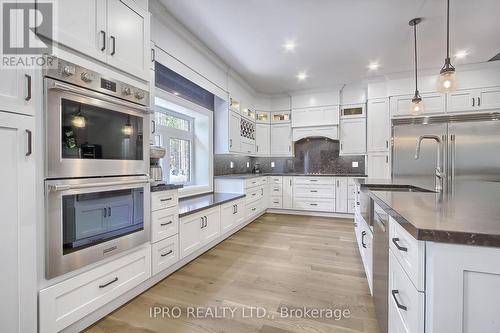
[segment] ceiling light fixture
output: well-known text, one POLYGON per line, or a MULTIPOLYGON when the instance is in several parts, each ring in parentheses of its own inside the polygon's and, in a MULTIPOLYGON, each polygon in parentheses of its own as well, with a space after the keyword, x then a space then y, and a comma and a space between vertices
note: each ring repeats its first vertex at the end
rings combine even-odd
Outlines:
POLYGON ((300 81, 304 81, 303 80, 307 79, 308 76, 306 72, 301 72, 297 75, 297 79, 300 81))
POLYGON ((417 41, 416 26, 423 20, 420 18, 415 18, 409 21, 409 25, 413 27, 414 33, 414 46, 415 78, 415 92, 414 96, 411 101, 410 112, 413 115, 421 115, 424 111, 424 105, 421 97, 418 90, 418 78, 417 55, 417 41))
POLYGON ((460 50, 456 52, 454 56, 457 59, 464 59, 469 54, 467 50, 460 50))
POLYGON ((286 51, 290 52, 294 51, 297 45, 296 44, 294 41, 287 41, 287 43, 286 41, 284 45, 283 43, 283 47, 286 51))
POLYGON ((457 82, 456 76, 456 72, 454 67, 451 63, 449 52, 450 48, 449 42, 450 36, 449 29, 450 23, 449 25, 450 17, 450 0, 447 0, 447 51, 445 61, 445 63, 440 72, 440 75, 438 81, 438 85, 437 90, 443 93, 450 92, 456 90, 457 82))
POLYGON ((381 65, 377 62, 371 62, 368 66, 369 70, 373 71, 377 70, 380 66, 381 65))

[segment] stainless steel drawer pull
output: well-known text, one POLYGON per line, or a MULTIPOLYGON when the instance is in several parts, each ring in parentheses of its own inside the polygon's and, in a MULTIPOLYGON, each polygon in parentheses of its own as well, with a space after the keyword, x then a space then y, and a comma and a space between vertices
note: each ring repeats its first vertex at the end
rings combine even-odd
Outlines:
POLYGON ((169 255, 174 252, 172 251, 174 250, 169 250, 169 251, 163 254, 161 254, 161 257, 164 257, 169 255))
POLYGON ((32 77, 30 75, 26 74, 25 73, 25 77, 27 81, 27 96, 25 97, 25 101, 30 101, 32 97, 32 77))
POLYGON ((165 226, 169 225, 173 223, 173 221, 169 221, 169 222, 162 223, 159 225, 164 226, 165 226))
POLYGON ((311 179, 310 182, 317 182, 319 180, 313 179, 311 179))
POLYGON ((316 190, 310 190, 310 192, 315 193, 319 192, 316 190))
POLYGON ((30 156, 32 153, 32 131, 27 129, 26 128, 27 140, 27 151, 25 155, 26 156, 30 156))
POLYGON ((363 230, 362 235, 361 241, 363 248, 367 248, 366 244, 364 240, 366 235, 366 231, 364 231, 363 230))
POLYGON ((319 205, 315 203, 311 203, 310 206, 317 206, 319 205))
POLYGON ((118 281, 118 277, 116 277, 111 281, 102 285, 99 285, 100 290, 101 289, 106 287, 118 281))
POLYGON ((256 209, 257 208, 252 208, 252 211, 255 211, 256 209))
POLYGON ((117 246, 113 246, 109 248, 103 250, 103 254, 106 254, 113 251, 117 249, 117 246))
POLYGON ((408 251, 408 248, 402 246, 397 243, 401 240, 398 238, 392 238, 393 245, 394 244, 397 248, 397 249, 401 251, 406 252, 408 251))
POLYGON ((174 198, 168 198, 164 199, 160 199, 161 202, 164 202, 172 200, 174 198))
POLYGON ((397 294, 398 296, 399 292, 398 290, 392 290, 391 293, 394 300, 398 308, 403 310, 406 311, 407 311, 407 307, 403 305, 400 303, 399 302, 396 296, 397 294))

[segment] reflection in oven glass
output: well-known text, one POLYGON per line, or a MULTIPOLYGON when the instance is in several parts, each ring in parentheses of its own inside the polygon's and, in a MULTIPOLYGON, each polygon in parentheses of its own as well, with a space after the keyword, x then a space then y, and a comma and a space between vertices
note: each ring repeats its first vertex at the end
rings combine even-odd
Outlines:
POLYGON ((143 188, 136 188, 134 189, 129 189, 71 195, 66 195, 62 197, 63 211, 63 254, 67 254, 89 246, 108 241, 144 229, 144 193, 143 188))
POLYGON ((137 160, 142 160, 143 156, 143 136, 142 129, 143 119, 140 117, 124 113, 101 108, 94 106, 80 103, 75 101, 63 99, 61 104, 62 128, 62 158, 85 159, 137 160))

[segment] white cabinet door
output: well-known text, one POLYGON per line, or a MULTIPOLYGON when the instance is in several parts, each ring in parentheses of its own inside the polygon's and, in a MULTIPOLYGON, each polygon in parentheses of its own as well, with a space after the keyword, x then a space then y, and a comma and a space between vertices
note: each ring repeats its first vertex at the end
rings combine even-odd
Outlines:
POLYGON ((216 208, 204 211, 205 225, 201 231, 202 246, 207 244, 216 238, 220 235, 220 217, 221 219, 220 211, 220 207, 216 207, 216 208))
MULTIPOLYGON (((421 93, 424 105, 424 115, 435 114, 441 114, 446 112, 445 94, 435 93, 421 93)), ((413 97, 413 95, 406 95, 404 96, 395 96, 390 98, 390 109, 391 117, 406 116, 411 116, 410 111, 411 100, 413 97)))
POLYGON ((229 136, 229 151, 232 152, 240 152, 241 150, 240 137, 240 120, 241 116, 233 111, 229 111, 230 115, 229 116, 229 125, 228 123, 229 128, 228 132, 229 136))
POLYGON ((292 127, 304 127, 317 126, 334 125, 338 125, 339 121, 339 106, 331 106, 327 107, 318 107, 312 108, 296 109, 292 110, 292 127))
POLYGON ((149 57, 149 53, 145 46, 150 44, 147 39, 147 26, 149 23, 148 13, 144 12, 133 0, 107 0, 108 24, 108 62, 109 64, 133 75, 148 80, 149 57))
POLYGON ((270 140, 271 126, 268 124, 261 124, 257 123, 256 126, 256 151, 257 155, 269 155, 270 151, 270 140))
POLYGON ((293 207, 293 183, 294 177, 292 177, 284 176, 282 182, 283 180, 282 191, 282 205, 283 209, 292 209, 293 207))
POLYGON ((292 153, 291 130, 290 124, 276 124, 271 126, 271 155, 275 156, 276 155, 283 155, 290 156, 292 153))
POLYGON ((201 231, 204 224, 203 214, 195 214, 180 219, 180 228, 179 232, 180 242, 180 249, 179 254, 181 258, 183 258, 189 255, 202 246, 201 231))
POLYGON ((348 213, 348 178, 346 177, 338 177, 336 180, 336 185, 335 189, 336 193, 335 196, 336 206, 335 204, 336 210, 334 211, 341 213, 348 213))
POLYGON ((345 119, 341 120, 340 129, 340 154, 366 154, 366 118, 357 118, 355 119, 345 119))
POLYGON ((391 128, 390 123, 389 106, 389 102, 387 98, 368 100, 367 123, 367 151, 370 152, 389 151, 390 134, 391 128))
MULTIPOLYGON (((52 37, 53 40, 67 47, 94 58, 102 61, 106 61, 106 48, 108 47, 106 39, 106 1, 102 0, 88 0, 84 1, 78 0, 66 0, 62 1, 53 1, 54 15, 57 19, 54 21, 53 36, 46 36, 45 31, 36 31, 44 37, 52 37)), ((139 44, 135 47, 139 48, 139 44)))
POLYGON ((500 87, 493 87, 491 88, 485 88, 481 89, 476 100, 478 107, 482 110, 499 109, 500 107, 500 87))
POLYGON ((372 178, 381 179, 387 179, 391 178, 391 168, 390 153, 369 153, 368 156, 368 165, 367 170, 368 177, 372 178))
POLYGON ((0 235, 0 253, 2 253, 0 264, 4 269, 0 277, 0 285, 2 289, 0 307, 0 324, 2 332, 37 332, 37 310, 36 237, 35 198, 35 159, 33 154, 28 154, 28 131, 34 131, 34 121, 32 117, 16 115, 0 112, 0 146, 3 157, 0 167, 0 173, 2 180, 0 190, 0 214, 2 221, 2 231, 0 235))
POLYGON ((470 90, 458 90, 447 94, 447 106, 448 112, 462 112, 471 111, 477 107, 476 102, 476 97, 479 91, 475 89, 470 90))
POLYGON ((75 231, 75 235, 77 239, 89 237, 105 232, 107 228, 106 222, 107 212, 107 205, 96 201, 75 201, 75 218, 79 221, 76 225, 75 231))
POLYGON ((221 229, 221 233, 223 234, 231 230, 236 227, 242 223, 245 217, 245 212, 244 208, 245 206, 244 201, 238 200, 240 201, 233 201, 228 203, 221 206, 221 217, 220 221, 221 229))
POLYGON ((133 206, 132 195, 128 196, 124 196, 119 198, 114 198, 112 202, 109 203, 108 208, 108 218, 107 225, 109 230, 115 230, 118 228, 122 228, 130 226, 133 224, 133 206))

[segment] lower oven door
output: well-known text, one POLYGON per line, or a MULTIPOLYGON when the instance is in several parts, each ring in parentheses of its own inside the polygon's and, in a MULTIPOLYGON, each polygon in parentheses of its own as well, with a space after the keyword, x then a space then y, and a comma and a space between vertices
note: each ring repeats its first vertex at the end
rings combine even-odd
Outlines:
POLYGON ((52 179, 134 175, 144 175, 149 173, 149 149, 150 115, 149 108, 84 88, 46 78, 44 82, 45 86, 45 116, 46 156, 47 165, 46 178, 52 179))
POLYGON ((149 178, 144 176, 136 177, 123 177, 59 180, 46 181, 46 241, 47 247, 46 278, 50 279, 63 274, 148 242, 150 238, 150 187, 149 178))

